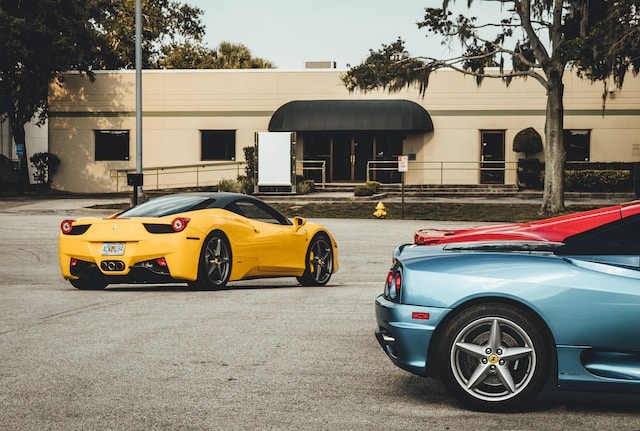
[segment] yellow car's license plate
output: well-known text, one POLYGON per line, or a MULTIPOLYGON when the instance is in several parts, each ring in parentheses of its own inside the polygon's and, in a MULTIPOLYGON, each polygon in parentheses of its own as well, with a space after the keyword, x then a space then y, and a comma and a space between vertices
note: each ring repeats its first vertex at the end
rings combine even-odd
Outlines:
POLYGON ((124 255, 125 245, 124 243, 103 243, 101 255, 106 256, 120 256, 124 255))

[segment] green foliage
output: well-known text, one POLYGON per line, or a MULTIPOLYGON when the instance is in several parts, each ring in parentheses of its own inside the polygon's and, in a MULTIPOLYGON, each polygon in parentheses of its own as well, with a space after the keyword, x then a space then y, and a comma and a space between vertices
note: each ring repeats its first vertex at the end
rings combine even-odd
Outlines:
POLYGON ((565 187, 567 191, 582 192, 628 192, 633 190, 633 176, 630 170, 567 170, 565 173, 565 187))
POLYGON ((215 68, 216 60, 213 52, 201 43, 189 41, 180 43, 174 42, 162 46, 160 50, 160 56, 158 60, 158 67, 165 69, 210 69, 215 68))
POLYGON ((156 67, 171 69, 243 69, 274 68, 273 64, 270 62, 261 58, 253 57, 249 49, 245 46, 241 44, 235 44, 228 42, 222 42, 216 49, 210 49, 198 41, 186 41, 179 43, 176 42, 163 45, 160 52, 156 67))
POLYGON ((249 194, 253 194, 255 189, 256 171, 256 166, 257 160, 255 154, 256 147, 252 146, 243 147, 243 151, 245 159, 245 176, 238 176, 238 181, 241 185, 242 193, 249 194))
POLYGON ((254 190, 254 183, 248 179, 244 176, 238 176, 236 180, 230 179, 222 179, 218 182, 217 187, 218 192, 227 192, 247 194, 253 194, 254 190))
POLYGON ((605 82, 605 90, 602 98, 606 98, 608 91, 606 78, 611 77, 618 88, 622 87, 626 75, 630 70, 636 75, 640 70, 640 27, 638 23, 638 9, 640 5, 637 0, 621 0, 623 1, 569 2, 565 26, 565 32, 573 42, 570 47, 574 52, 568 52, 569 58, 578 58, 577 67, 579 74, 593 81, 601 80, 605 82))
POLYGON ((626 170, 633 171, 637 163, 633 162, 591 162, 569 161, 565 163, 565 170, 626 170))
POLYGON ((362 64, 351 69, 343 78, 344 85, 351 91, 358 89, 365 91, 381 88, 397 91, 413 84, 418 86, 423 97, 429 82, 430 73, 441 68, 449 68, 475 77, 478 85, 486 78, 499 78, 508 86, 514 78, 533 78, 541 84, 547 95, 546 138, 547 162, 551 163, 550 177, 545 180, 545 191, 541 212, 550 215, 562 212, 564 208, 563 188, 554 186, 563 182, 563 140, 561 126, 564 113, 562 76, 569 67, 591 80, 604 82, 603 105, 606 99, 608 78, 612 78, 616 86, 621 87, 626 73, 631 71, 636 75, 640 70, 640 27, 638 23, 638 0, 604 0, 592 2, 581 0, 552 1, 548 0, 501 0, 493 2, 466 0, 465 4, 470 13, 454 15, 448 8, 457 0, 442 0, 442 8, 426 7, 423 21, 418 22, 418 27, 426 30, 427 36, 439 38, 443 46, 458 45, 463 49, 462 54, 444 58, 420 56, 418 60, 406 53, 402 39, 375 52, 370 50, 370 55, 362 64), (474 15, 473 6, 483 6, 488 3, 500 4, 502 13, 494 14, 482 19, 474 15), (512 69, 505 69, 510 60, 512 69))
POLYGON ((300 194, 307 194, 315 192, 315 184, 314 180, 304 180, 299 182, 298 183, 296 189, 297 193, 300 194))
POLYGON ((256 154, 256 146, 248 146, 243 148, 244 155, 246 164, 245 169, 245 173, 248 178, 255 178, 256 172, 256 161, 257 163, 256 154))
POLYGON ((516 77, 533 77, 545 85, 551 73, 562 74, 568 64, 574 65, 577 71, 591 80, 603 80, 613 76, 615 84, 621 87, 626 71, 640 72, 640 31, 637 0, 626 0, 587 2, 580 0, 565 1, 564 8, 556 9, 555 3, 547 0, 534 0, 523 4, 516 0, 501 0, 503 12, 485 20, 475 16, 473 7, 481 2, 472 0, 465 1, 470 13, 455 15, 448 9, 456 0, 443 0, 440 8, 426 7, 424 18, 416 24, 430 36, 439 38, 444 46, 459 43, 463 48, 463 55, 442 59, 425 56, 413 57, 405 50, 403 41, 399 39, 377 51, 370 50, 370 54, 363 63, 350 69, 342 80, 349 90, 359 89, 365 91, 381 88, 397 91, 411 84, 418 84, 423 92, 428 84, 429 73, 440 68, 451 68, 476 77, 479 85, 485 77, 501 78, 508 85, 516 77), (545 40, 541 39, 542 34, 549 35, 551 42, 550 50, 545 40), (512 65, 511 70, 505 70, 506 58, 512 65))
POLYGON ((218 181, 217 190, 220 192, 225 192, 242 193, 240 182, 236 180, 224 178, 218 181))
MULTIPOLYGON (((385 205, 388 213, 386 219, 400 219, 402 212, 405 220, 427 220, 493 222, 526 222, 543 218, 539 213, 539 203, 495 203, 465 202, 463 198, 452 202, 409 201, 405 203, 403 212, 400 202, 390 202, 385 205)), ((370 219, 372 211, 372 202, 368 200, 317 202, 309 200, 295 203, 287 202, 271 202, 270 204, 287 216, 297 215, 307 218, 331 218, 370 219)), ((569 213, 597 208, 599 206, 586 201, 583 203, 570 205, 569 213)))
POLYGON ((249 178, 245 176, 239 175, 237 179, 239 185, 240 193, 246 194, 250 195, 254 193, 255 187, 253 178, 249 178))
POLYGON ((20 176, 18 172, 15 168, 14 163, 8 158, 0 153, 0 192, 7 191, 22 191, 22 184, 20 176))
POLYGON ((399 39, 389 45, 383 45, 381 49, 377 51, 370 50, 369 56, 361 65, 351 68, 341 79, 348 90, 353 91, 357 89, 367 92, 379 88, 389 89, 391 91, 397 91, 412 84, 417 83, 421 92, 427 87, 430 70, 421 60, 411 58, 405 48, 403 40, 399 39))
POLYGON ((536 158, 526 158, 518 160, 517 170, 518 184, 521 188, 528 189, 538 189, 542 188, 541 173, 544 167, 544 164, 540 162, 540 160, 536 158))
MULTIPOLYGON (((135 1, 128 0, 39 0, 36 5, 31 2, 0 0, 0 91, 0 115, 7 114, 16 143, 24 144, 24 126, 37 114, 43 122, 47 115, 49 86, 53 81, 63 85, 62 73, 71 70, 87 73, 93 80, 93 70, 133 68, 135 64, 135 1)), ((224 42, 214 51, 203 46, 204 27, 201 22, 202 10, 176 0, 142 0, 143 13, 142 62, 144 68, 259 68, 274 67, 269 61, 252 57, 248 49, 243 45, 224 42)))
POLYGON ((34 154, 30 157, 30 161, 35 170, 33 176, 36 183, 50 185, 52 177, 55 174, 60 163, 60 159, 54 154, 47 152, 39 152, 34 154))
POLYGON ((236 44, 229 42, 221 42, 214 52, 215 62, 213 67, 220 69, 248 69, 269 68, 273 68, 273 64, 266 60, 253 57, 251 52, 244 44, 236 44))
MULTIPOLYGON (((158 68, 162 54, 171 51, 169 47, 183 44, 188 46, 199 45, 204 35, 204 27, 201 22, 202 10, 175 0, 142 0, 143 21, 142 26, 142 62, 144 68, 158 68)), ((100 38, 100 42, 96 56, 96 68, 103 69, 131 69, 135 67, 135 1, 129 0, 95 0, 102 6, 99 13, 93 16, 93 21, 100 38)))
POLYGON ((49 85, 60 75, 61 71, 75 70, 89 73, 94 65, 95 47, 99 45, 98 36, 91 23, 92 18, 101 13, 97 1, 71 0, 62 2, 55 0, 39 0, 35 6, 32 2, 22 2, 2 0, 0 4, 0 70, 0 115, 6 114, 17 144, 24 144, 24 125, 38 114, 42 122, 46 117, 48 106, 47 102, 49 85))
POLYGON ((255 189, 256 164, 257 162, 255 154, 255 146, 248 146, 243 148, 246 165, 245 166, 245 175, 239 175, 236 180, 226 179, 222 179, 218 184, 218 190, 238 193, 253 194, 255 189))
POLYGON ((529 127, 518 132, 514 138, 513 145, 513 151, 525 153, 525 158, 530 154, 540 153, 543 149, 542 139, 540 135, 533 127, 529 127))
POLYGON ((380 182, 373 181, 369 181, 362 185, 356 185, 354 188, 354 196, 372 196, 380 192, 380 188, 381 184, 380 182))

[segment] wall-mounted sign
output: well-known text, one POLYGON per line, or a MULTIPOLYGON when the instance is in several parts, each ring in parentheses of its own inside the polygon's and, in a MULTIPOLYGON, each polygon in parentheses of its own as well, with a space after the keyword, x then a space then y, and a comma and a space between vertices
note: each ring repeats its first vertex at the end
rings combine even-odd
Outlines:
POLYGON ((399 156, 398 157, 398 172, 406 172, 408 171, 409 157, 405 155, 401 155, 399 156))

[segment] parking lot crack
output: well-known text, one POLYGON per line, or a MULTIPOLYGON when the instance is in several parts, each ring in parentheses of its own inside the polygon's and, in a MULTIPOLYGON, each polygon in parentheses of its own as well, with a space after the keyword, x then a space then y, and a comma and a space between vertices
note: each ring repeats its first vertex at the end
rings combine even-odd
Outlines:
POLYGON ((129 303, 134 302, 139 300, 137 299, 128 299, 117 301, 103 302, 91 304, 76 308, 48 315, 41 318, 39 318, 43 321, 45 321, 53 319, 62 318, 83 313, 88 311, 92 311, 107 308, 125 303, 129 303))
POLYGON ((137 299, 128 299, 124 300, 94 303, 71 309, 47 315, 39 318, 30 324, 22 325, 19 327, 8 329, 0 332, 0 336, 2 336, 16 332, 23 329, 36 326, 57 319, 62 319, 87 312, 103 309, 126 303, 131 303, 139 300, 137 299))

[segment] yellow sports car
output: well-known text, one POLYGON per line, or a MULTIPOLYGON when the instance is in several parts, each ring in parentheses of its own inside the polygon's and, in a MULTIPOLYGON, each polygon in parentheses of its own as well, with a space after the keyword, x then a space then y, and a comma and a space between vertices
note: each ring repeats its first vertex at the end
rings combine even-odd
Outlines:
POLYGON ((83 218, 76 220, 62 220, 59 238, 59 259, 62 276, 78 289, 104 289, 108 284, 185 282, 193 287, 203 289, 221 289, 230 281, 253 278, 295 276, 302 285, 326 285, 338 268, 336 243, 332 235, 323 227, 296 216, 291 221, 272 207, 252 196, 230 193, 186 193, 159 197, 107 218, 83 218))

